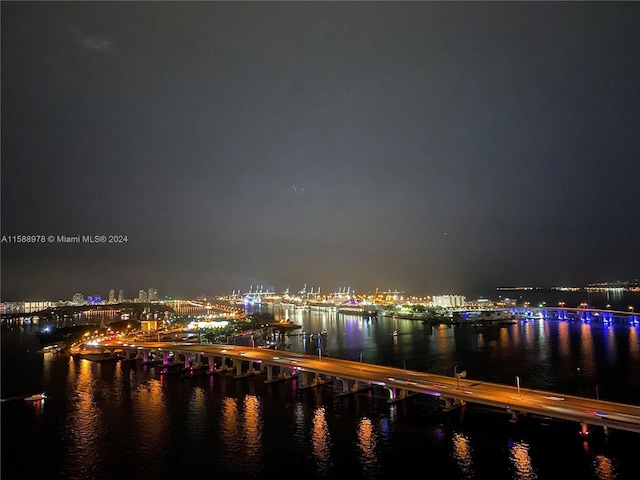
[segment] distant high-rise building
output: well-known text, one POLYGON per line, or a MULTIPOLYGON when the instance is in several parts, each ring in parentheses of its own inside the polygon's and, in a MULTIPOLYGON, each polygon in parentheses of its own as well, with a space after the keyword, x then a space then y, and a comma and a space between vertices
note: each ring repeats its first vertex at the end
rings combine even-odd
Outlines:
POLYGON ((158 300, 158 291, 156 288, 152 287, 148 289, 148 300, 151 301, 158 300))
POLYGON ((142 289, 139 290, 138 302, 145 302, 148 300, 148 296, 146 291, 142 289))
POLYGON ((83 305, 85 304, 84 295, 81 293, 75 293, 72 298, 72 303, 76 305, 83 305))
POLYGON ((115 291, 114 289, 110 289, 109 293, 108 302, 109 303, 115 303, 115 291))
POLYGON ((103 304, 103 301, 101 296, 97 295, 91 295, 87 296, 84 302, 84 304, 89 305, 96 305, 103 304))
POLYGON ((118 297, 118 303, 122 303, 124 300, 124 294, 123 290, 119 290, 118 297))

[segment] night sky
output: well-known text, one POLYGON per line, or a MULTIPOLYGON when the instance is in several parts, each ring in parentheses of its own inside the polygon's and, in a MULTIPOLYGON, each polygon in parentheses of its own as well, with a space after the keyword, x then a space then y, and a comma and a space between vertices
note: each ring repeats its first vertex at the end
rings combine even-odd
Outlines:
POLYGON ((454 294, 495 296, 496 287, 523 285, 574 285, 640 278, 640 3, 636 2, 192 2, 2 2, 1 232, 4 237, 22 235, 127 235, 127 243, 2 243, 1 300, 70 300, 74 292, 107 297, 109 289, 123 290, 127 298, 136 297, 139 289, 158 288, 159 294, 182 298, 227 293, 261 285, 279 292, 313 287, 327 293, 348 286, 357 292, 397 290, 418 295, 454 294))

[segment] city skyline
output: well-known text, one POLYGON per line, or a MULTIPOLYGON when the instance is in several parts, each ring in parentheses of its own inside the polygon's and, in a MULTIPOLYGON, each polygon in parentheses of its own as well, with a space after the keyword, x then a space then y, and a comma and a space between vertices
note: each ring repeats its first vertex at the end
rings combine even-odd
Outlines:
POLYGON ((639 3, 629 2, 2 2, 1 300, 66 298, 76 292, 102 292, 107 284, 131 293, 148 284, 181 299, 258 286, 280 290, 314 284, 330 290, 350 284, 359 291, 392 290, 429 294, 493 295, 498 287, 525 285, 585 285, 597 282, 634 281, 640 274, 640 213, 636 183, 640 175, 640 60, 639 3))
POLYGON ((294 297, 318 297, 322 298, 340 296, 376 296, 380 297, 391 294, 400 295, 404 298, 432 298, 440 296, 457 296, 468 297, 467 300, 482 299, 497 300, 502 298, 504 292, 524 292, 547 291, 570 292, 586 291, 595 292, 617 291, 640 292, 640 284, 638 279, 610 282, 598 282, 582 286, 562 285, 545 286, 539 285, 504 286, 488 289, 489 295, 468 295, 463 292, 446 292, 435 294, 431 292, 401 291, 394 289, 383 289, 377 288, 372 291, 359 290, 354 286, 341 286, 335 289, 328 290, 321 286, 311 286, 303 285, 300 290, 291 288, 287 286, 283 288, 267 287, 261 285, 251 286, 247 289, 234 289, 229 292, 207 292, 191 297, 177 297, 168 292, 160 296, 157 288, 137 289, 137 295, 126 297, 123 289, 117 290, 113 288, 107 290, 107 295, 97 292, 89 293, 77 292, 62 298, 24 298, 18 299, 0 298, 0 302, 7 303, 34 302, 69 302, 73 304, 105 304, 134 302, 152 300, 158 301, 173 300, 188 300, 209 299, 221 297, 236 298, 253 294, 258 296, 266 294, 283 295, 294 297))

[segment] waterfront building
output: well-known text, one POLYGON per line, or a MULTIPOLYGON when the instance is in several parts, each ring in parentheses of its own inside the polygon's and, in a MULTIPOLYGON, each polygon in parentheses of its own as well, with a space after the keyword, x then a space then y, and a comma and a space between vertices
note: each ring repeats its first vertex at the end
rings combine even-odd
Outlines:
POLYGON ((4 315, 7 314, 12 314, 21 313, 28 314, 46 309, 57 305, 57 302, 47 301, 25 301, 23 302, 2 302, 0 305, 0 313, 4 315))
POLYGON ((5 315, 16 313, 22 313, 24 310, 24 302, 0 302, 0 314, 5 315))
POLYGON ((56 305, 56 303, 51 301, 24 301, 24 312, 27 313, 35 312, 47 309, 56 305))
POLYGON ((432 297, 433 304, 438 307, 463 307, 466 303, 466 297, 459 295, 437 295, 432 297))

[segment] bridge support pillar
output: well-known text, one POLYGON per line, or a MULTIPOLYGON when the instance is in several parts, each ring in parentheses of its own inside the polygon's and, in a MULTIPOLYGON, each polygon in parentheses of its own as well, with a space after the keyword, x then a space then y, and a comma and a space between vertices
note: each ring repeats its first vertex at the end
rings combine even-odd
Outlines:
POLYGON ((302 383, 298 385, 298 388, 301 389, 311 388, 325 384, 331 382, 331 380, 323 379, 320 373, 314 372, 308 371, 310 372, 304 372, 303 379, 302 383))
POLYGON ((344 394, 348 394, 350 390, 349 387, 349 381, 348 379, 340 378, 340 380, 342 383, 342 393, 344 394))
POLYGON ((585 436, 585 437, 589 435, 591 431, 592 427, 591 425, 583 422, 581 422, 581 426, 580 433, 579 431, 580 436, 585 436))
POLYGON ((507 411, 510 415, 509 423, 516 423, 523 415, 519 411, 511 409, 511 407, 507 405, 507 411))
POLYGON ((214 356, 206 356, 207 360, 207 366, 208 364, 207 372, 209 373, 213 373, 216 371, 215 358, 214 356))
POLYGON ((358 380, 354 380, 353 383, 353 384, 350 390, 352 391, 350 392, 356 392, 360 390, 360 383, 358 380))
POLYGON ((394 388, 385 387, 385 388, 389 394, 389 398, 387 400, 388 403, 393 403, 397 401, 396 389, 394 388))
POLYGON ((248 373, 257 375, 262 373, 262 364, 258 363, 258 368, 256 368, 256 363, 258 362, 253 361, 249 361, 249 371, 248 373))
POLYGON ((264 383, 269 383, 278 381, 282 381, 293 378, 300 377, 295 368, 288 367, 284 365, 266 365, 262 364, 265 366, 267 374, 267 378, 264 383), (276 376, 273 372, 274 367, 276 367, 280 370, 276 376))
POLYGON ((158 351, 157 354, 160 360, 162 365, 167 365, 170 363, 169 358, 169 352, 165 351, 158 351))
POLYGON ((330 382, 331 380, 324 379, 322 378, 320 373, 317 371, 314 375, 311 385, 311 386, 315 386, 324 384, 330 382))
MULTIPOLYGON (((405 389, 397 388, 393 387, 389 388, 390 387, 384 387, 389 393, 389 398, 387 399, 387 403, 395 403, 406 399, 417 394, 416 392, 411 392, 405 389)), ((367 388, 372 388, 371 386, 367 388)))
POLYGON ((171 360, 171 361, 168 362, 168 364, 175 364, 180 362, 180 352, 178 351, 171 351, 172 354, 173 352, 173 356, 171 360))
POLYGON ((221 358, 221 371, 224 372, 228 371, 227 362, 229 357, 223 356, 221 358))
POLYGON ((270 365, 263 364, 263 368, 266 368, 267 376, 266 382, 271 382, 274 380, 273 377, 273 367, 274 366, 270 365))
MULTIPOLYGON (((342 391, 339 395, 347 395, 366 390, 373 388, 371 384, 365 382, 361 382, 355 379, 350 379, 338 378, 342 383, 342 391)), ((326 383, 325 381, 321 381, 321 383, 326 383)), ((320 381, 318 376, 317 380, 320 381)))
POLYGON ((440 397, 444 403, 443 410, 443 411, 447 412, 455 410, 465 405, 465 402, 461 400, 457 400, 453 398, 445 397, 440 397))
POLYGON ((202 360, 202 354, 198 353, 196 353, 195 356, 195 361, 194 366, 196 367, 200 367, 203 365, 202 360))

